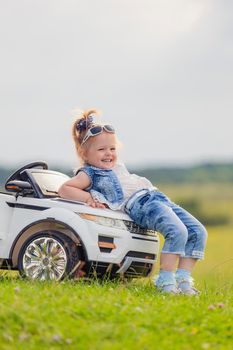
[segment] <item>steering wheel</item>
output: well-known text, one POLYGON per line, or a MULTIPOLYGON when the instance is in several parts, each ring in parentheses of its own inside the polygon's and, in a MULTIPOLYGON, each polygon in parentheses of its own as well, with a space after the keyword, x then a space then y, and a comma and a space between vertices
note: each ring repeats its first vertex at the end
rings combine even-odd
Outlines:
POLYGON ((17 170, 11 175, 10 175, 6 181, 6 185, 9 181, 18 180, 22 180, 21 175, 22 172, 27 169, 38 168, 44 169, 47 170, 48 168, 48 166, 46 162, 42 161, 36 161, 31 163, 30 163, 22 167, 17 170))

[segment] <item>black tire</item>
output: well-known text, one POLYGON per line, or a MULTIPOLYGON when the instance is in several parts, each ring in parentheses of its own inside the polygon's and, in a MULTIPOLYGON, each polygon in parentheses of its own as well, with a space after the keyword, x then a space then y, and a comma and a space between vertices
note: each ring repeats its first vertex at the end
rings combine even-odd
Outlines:
POLYGON ((77 246, 71 239, 60 232, 56 231, 46 231, 46 230, 37 233, 30 237, 23 245, 20 250, 18 258, 18 269, 21 276, 36 280, 61 280, 65 278, 71 278, 75 275, 76 268, 80 260, 77 246))

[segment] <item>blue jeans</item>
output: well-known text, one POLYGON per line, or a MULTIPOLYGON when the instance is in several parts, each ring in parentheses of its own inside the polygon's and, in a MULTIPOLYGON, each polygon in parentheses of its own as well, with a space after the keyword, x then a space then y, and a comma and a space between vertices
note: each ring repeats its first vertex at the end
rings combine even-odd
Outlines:
POLYGON ((131 201, 134 197, 130 200, 130 206, 125 208, 126 213, 140 226, 146 228, 160 232, 164 237, 165 241, 162 249, 162 253, 169 253, 178 254, 183 257, 202 259, 204 258, 204 253, 207 237, 207 232, 205 228, 197 219, 184 209, 171 201, 166 195, 161 192, 156 190, 152 191, 149 191, 131 201))

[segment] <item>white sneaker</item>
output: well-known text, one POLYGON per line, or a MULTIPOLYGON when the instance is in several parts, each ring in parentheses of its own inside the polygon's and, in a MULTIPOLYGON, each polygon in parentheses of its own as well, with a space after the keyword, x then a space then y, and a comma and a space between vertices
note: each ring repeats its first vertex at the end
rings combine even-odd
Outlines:
POLYGON ((200 293, 200 291, 199 291, 195 288, 188 282, 184 281, 186 282, 180 282, 178 285, 178 289, 179 289, 181 294, 188 295, 199 295, 200 293))
POLYGON ((175 295, 180 294, 180 290, 177 288, 175 284, 169 284, 158 288, 157 286, 157 288, 159 292, 164 293, 171 294, 175 295))

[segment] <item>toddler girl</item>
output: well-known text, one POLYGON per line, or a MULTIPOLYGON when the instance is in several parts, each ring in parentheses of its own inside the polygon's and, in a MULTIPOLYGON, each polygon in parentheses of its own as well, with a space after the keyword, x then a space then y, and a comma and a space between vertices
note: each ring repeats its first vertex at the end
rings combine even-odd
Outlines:
POLYGON ((184 209, 174 203, 164 194, 152 185, 150 181, 145 178, 129 173, 125 166, 118 162, 117 151, 117 141, 114 128, 110 125, 103 125, 94 122, 95 110, 88 110, 74 122, 72 131, 77 153, 82 164, 75 176, 63 184, 59 190, 59 195, 63 198, 82 201, 95 208, 107 208, 125 211, 136 223, 142 227, 160 232, 165 239, 160 258, 160 271, 158 276, 155 280, 155 285, 157 289, 163 292, 175 294, 181 293, 191 295, 196 295, 200 292, 193 287, 193 281, 191 273, 197 260, 203 258, 207 235, 206 230, 200 222, 184 209))

